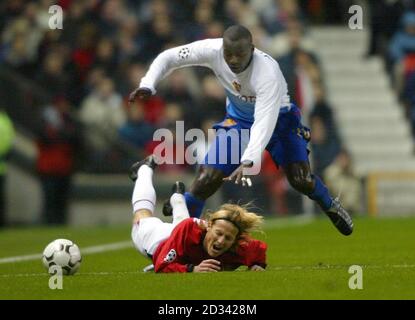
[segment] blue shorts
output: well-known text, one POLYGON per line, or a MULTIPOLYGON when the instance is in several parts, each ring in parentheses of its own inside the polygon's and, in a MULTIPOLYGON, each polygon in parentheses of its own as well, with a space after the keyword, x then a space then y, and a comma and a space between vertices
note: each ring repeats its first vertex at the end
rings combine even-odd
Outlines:
MULTIPOLYGON (((266 148, 270 153, 274 162, 278 165, 283 167, 290 163, 297 162, 308 162, 308 151, 307 146, 308 142, 302 133, 305 131, 309 133, 309 129, 305 127, 301 124, 301 114, 299 108, 291 103, 291 107, 281 107, 276 127, 272 136, 266 148)), ((233 119, 227 116, 223 121, 214 125, 213 128, 217 130, 215 139, 209 148, 202 164, 214 167, 224 172, 225 176, 229 176, 240 164, 240 159, 249 141, 249 135, 243 133, 248 133, 253 123, 237 119, 233 119), (236 144, 234 138, 239 140, 236 144)))

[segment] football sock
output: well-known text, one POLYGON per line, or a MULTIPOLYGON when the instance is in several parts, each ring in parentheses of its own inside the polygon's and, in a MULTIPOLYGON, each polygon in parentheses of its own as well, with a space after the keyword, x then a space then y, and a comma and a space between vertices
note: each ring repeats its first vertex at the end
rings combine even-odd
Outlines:
POLYGON ((187 218, 189 218, 189 212, 186 205, 186 200, 183 194, 178 193, 174 193, 171 197, 170 199, 170 203, 172 207, 173 211, 173 225, 176 225, 182 221, 187 218))
POLYGON ((146 165, 142 165, 138 171, 138 177, 135 183, 132 199, 133 212, 135 213, 138 210, 142 209, 146 209, 153 213, 154 213, 154 209, 156 201, 156 193, 152 181, 153 171, 150 167, 146 165))
POLYGON ((198 218, 201 216, 203 208, 205 204, 205 201, 203 200, 198 199, 190 193, 188 192, 185 193, 186 204, 189 211, 191 217, 195 217, 198 218))
POLYGON ((326 211, 331 207, 332 203, 332 199, 329 193, 327 188, 318 176, 312 175, 315 181, 315 186, 314 191, 310 194, 307 196, 311 199, 317 202, 321 208, 325 211, 326 211))

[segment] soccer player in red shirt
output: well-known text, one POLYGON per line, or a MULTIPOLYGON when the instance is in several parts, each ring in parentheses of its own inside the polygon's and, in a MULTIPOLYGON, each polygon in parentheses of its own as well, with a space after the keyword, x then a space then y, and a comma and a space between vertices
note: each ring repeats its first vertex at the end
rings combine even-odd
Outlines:
POLYGON ((177 181, 173 188, 174 192, 170 199, 173 210, 173 223, 167 223, 153 216, 156 199, 156 193, 153 186, 152 177, 156 164, 154 156, 150 156, 132 167, 131 177, 135 182, 132 200, 134 214, 132 232, 132 239, 137 250, 145 256, 152 259, 155 272, 215 272, 227 270, 234 270, 240 266, 247 266, 249 270, 256 271, 266 270, 266 252, 267 246, 264 242, 250 238, 250 233, 255 230, 259 230, 263 218, 241 206, 230 204, 223 204, 219 210, 210 214, 207 220, 189 218, 189 214, 184 197, 184 185, 177 181))

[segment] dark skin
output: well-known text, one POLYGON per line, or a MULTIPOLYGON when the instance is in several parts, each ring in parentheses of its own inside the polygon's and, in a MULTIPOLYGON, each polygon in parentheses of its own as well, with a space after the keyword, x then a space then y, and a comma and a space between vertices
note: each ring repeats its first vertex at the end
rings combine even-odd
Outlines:
POLYGON ((146 101, 151 97, 152 93, 150 89, 146 88, 139 88, 141 87, 137 88, 129 95, 129 104, 134 103, 135 100, 138 99, 145 101, 146 101))
POLYGON ((249 65, 253 57, 254 47, 251 41, 247 39, 242 39, 235 41, 230 40, 224 37, 223 42, 223 47, 224 59, 227 64, 232 72, 236 74, 243 72, 249 65))
MULTIPOLYGON (((242 182, 243 187, 247 185, 246 180, 248 177, 244 175, 244 169, 251 167, 252 163, 248 161, 241 164, 230 176, 226 177, 222 171, 209 166, 201 166, 194 181, 191 186, 189 191, 198 199, 205 200, 211 196, 220 188, 224 181, 235 181, 235 185, 242 182)), ((224 36, 223 45, 224 59, 231 71, 236 74, 243 72, 250 64, 253 57, 254 47, 250 39, 240 39, 236 41, 232 41, 224 36)), ((298 162, 290 163, 283 167, 288 180, 292 187, 299 192, 303 194, 310 194, 314 191, 315 182, 312 177, 309 162, 298 162)), ((131 104, 137 99, 146 100, 150 98, 152 94, 150 89, 146 88, 137 88, 130 94, 129 101, 131 104)))

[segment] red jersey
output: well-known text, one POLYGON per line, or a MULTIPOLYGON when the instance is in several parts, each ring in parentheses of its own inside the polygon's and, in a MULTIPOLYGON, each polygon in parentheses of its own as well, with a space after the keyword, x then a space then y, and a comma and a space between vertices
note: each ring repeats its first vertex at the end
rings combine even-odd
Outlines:
POLYGON ((173 230, 169 238, 162 242, 157 248, 153 256, 153 261, 155 268, 155 272, 189 272, 191 266, 199 265, 203 260, 210 259, 214 259, 221 262, 222 270, 233 270, 242 265, 250 267, 254 265, 258 265, 265 268, 266 266, 266 253, 267 245, 263 242, 258 240, 252 239, 241 241, 235 250, 231 250, 218 257, 213 258, 203 249, 203 241, 207 231, 203 229, 198 225, 206 222, 196 218, 187 218, 176 226, 173 230))

